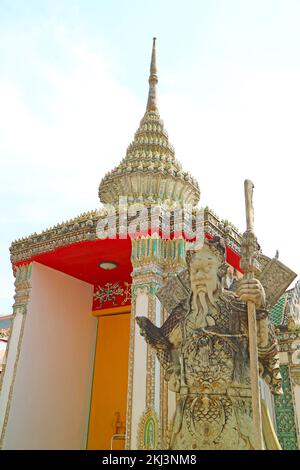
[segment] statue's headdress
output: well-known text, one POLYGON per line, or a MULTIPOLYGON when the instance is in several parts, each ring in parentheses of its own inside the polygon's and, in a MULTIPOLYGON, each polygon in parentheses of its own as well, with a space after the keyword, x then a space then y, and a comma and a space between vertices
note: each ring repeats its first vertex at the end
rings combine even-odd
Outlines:
POLYGON ((205 246, 209 248, 219 260, 221 264, 218 270, 218 277, 221 278, 227 274, 228 265, 226 262, 226 246, 224 241, 220 236, 215 236, 211 239, 205 239, 203 244, 200 248, 196 248, 187 250, 186 256, 186 260, 189 271, 190 269, 190 263, 193 256, 199 252, 205 246))

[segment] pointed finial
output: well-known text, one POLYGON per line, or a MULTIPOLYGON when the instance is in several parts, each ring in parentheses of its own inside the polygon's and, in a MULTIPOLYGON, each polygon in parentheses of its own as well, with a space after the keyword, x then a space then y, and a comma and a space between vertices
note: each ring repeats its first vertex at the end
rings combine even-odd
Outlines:
POLYGON ((152 52, 150 69, 149 84, 149 90, 147 106, 147 111, 157 111, 156 94, 156 85, 158 82, 157 74, 156 61, 156 39, 154 36, 153 41, 152 52))

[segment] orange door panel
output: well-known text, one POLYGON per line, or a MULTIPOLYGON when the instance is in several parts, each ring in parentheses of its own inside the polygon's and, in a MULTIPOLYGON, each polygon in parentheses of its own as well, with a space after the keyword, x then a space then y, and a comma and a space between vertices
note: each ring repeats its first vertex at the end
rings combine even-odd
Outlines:
POLYGON ((117 314, 101 315, 98 319, 98 331, 95 360, 89 427, 88 442, 88 449, 100 450, 101 449, 120 449, 124 448, 124 438, 126 418, 128 367, 130 312, 122 313, 117 314))

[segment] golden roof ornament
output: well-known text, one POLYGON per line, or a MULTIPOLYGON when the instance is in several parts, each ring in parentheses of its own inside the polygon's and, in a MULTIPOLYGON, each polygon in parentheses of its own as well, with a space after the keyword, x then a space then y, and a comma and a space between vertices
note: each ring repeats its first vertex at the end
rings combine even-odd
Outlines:
POLYGON ((194 206, 199 202, 200 192, 197 181, 188 173, 183 170, 180 163, 175 158, 174 148, 169 142, 167 134, 157 108, 156 86, 158 82, 156 62, 156 38, 153 38, 153 42, 150 69, 148 98, 146 111, 135 134, 134 139, 127 149, 126 155, 118 166, 107 174, 102 180, 99 187, 99 198, 102 203, 117 205, 120 197, 128 197, 128 203, 140 202, 147 204, 190 204, 194 206))

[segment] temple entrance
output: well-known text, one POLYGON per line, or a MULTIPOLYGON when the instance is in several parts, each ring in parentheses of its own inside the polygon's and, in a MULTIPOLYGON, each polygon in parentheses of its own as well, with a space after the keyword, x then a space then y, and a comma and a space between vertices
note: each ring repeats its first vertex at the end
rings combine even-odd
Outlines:
POLYGON ((128 366, 129 340, 130 314, 130 306, 99 311, 94 313, 98 316, 98 328, 94 369, 94 375, 89 424, 88 443, 87 448, 91 450, 123 449, 125 444, 125 431, 127 396, 128 366))

